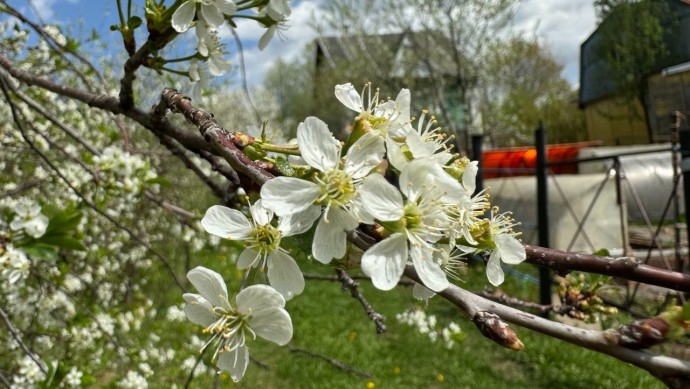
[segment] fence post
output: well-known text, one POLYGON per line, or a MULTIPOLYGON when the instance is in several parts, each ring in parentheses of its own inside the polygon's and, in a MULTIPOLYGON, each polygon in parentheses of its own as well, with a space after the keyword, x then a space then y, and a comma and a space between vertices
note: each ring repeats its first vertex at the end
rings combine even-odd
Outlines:
MULTIPOLYGON (((542 123, 540 120, 539 127, 535 132, 536 159, 537 197, 538 225, 538 233, 539 245, 543 247, 550 247, 549 239, 548 206, 548 190, 547 183, 548 175, 546 143, 546 134, 542 123)), ((541 266, 539 268, 540 304, 548 305, 552 303, 551 290, 551 275, 548 268, 541 266)))
POLYGON ((683 179, 684 201, 685 210, 686 234, 690 244, 690 218, 688 217, 690 210, 690 130, 681 130, 679 135, 680 141, 680 150, 682 158, 680 165, 683 179))
POLYGON ((479 193, 484 189, 483 182, 483 170, 482 151, 482 147, 483 135, 472 135, 471 139, 472 145, 472 160, 478 161, 478 170, 476 180, 476 188, 475 193, 479 193))
POLYGON ((680 205, 679 182, 681 175, 681 157, 682 159, 680 140, 680 135, 681 113, 676 110, 671 116, 670 131, 671 129, 672 155, 672 161, 674 189, 672 194, 673 198, 673 212, 674 234, 674 251, 676 263, 676 271, 683 272, 683 258, 681 253, 680 222, 680 205))

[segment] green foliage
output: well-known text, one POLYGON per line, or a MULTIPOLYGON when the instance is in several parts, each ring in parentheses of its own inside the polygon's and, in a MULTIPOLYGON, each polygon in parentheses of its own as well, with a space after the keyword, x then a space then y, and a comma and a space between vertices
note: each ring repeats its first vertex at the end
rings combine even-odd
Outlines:
POLYGON ((528 39, 518 36, 491 46, 491 55, 486 65, 487 71, 483 86, 484 91, 480 107, 484 125, 484 132, 488 134, 494 145, 506 146, 532 144, 533 132, 541 120, 548 130, 550 142, 572 142, 582 140, 586 136, 584 116, 576 103, 575 92, 561 75, 563 66, 556 61, 551 52, 535 38, 528 39))
POLYGON ((637 98, 643 95, 645 89, 642 83, 644 77, 657 68, 667 65, 669 50, 667 42, 673 41, 674 37, 667 36, 677 22, 666 1, 644 0, 635 1, 631 0, 595 0, 594 4, 599 20, 598 34, 600 40, 597 47, 597 52, 604 60, 608 68, 605 76, 612 81, 620 93, 630 99, 637 98))
POLYGON ((59 249, 64 249, 82 251, 86 249, 82 243, 82 239, 78 231, 78 227, 81 221, 83 214, 80 210, 77 210, 75 204, 71 204, 63 210, 51 205, 43 206, 43 212, 49 219, 49 223, 45 233, 38 238, 27 237, 15 243, 17 247, 21 247, 30 255, 41 259, 55 261, 57 257, 59 249))

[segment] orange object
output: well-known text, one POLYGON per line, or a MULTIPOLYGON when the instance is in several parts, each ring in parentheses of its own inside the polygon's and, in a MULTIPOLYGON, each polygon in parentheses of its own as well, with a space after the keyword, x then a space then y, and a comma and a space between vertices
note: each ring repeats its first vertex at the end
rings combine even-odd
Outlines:
MULTIPOLYGON (((527 176, 535 174, 537 157, 536 148, 532 147, 521 147, 517 148, 507 148, 484 151, 482 154, 482 164, 484 171, 483 178, 488 178, 518 176, 527 176)), ((547 161, 551 162, 576 159, 581 148, 599 146, 603 143, 599 141, 590 141, 588 142, 582 142, 565 144, 547 145, 547 161)), ((578 174, 578 167, 577 163, 569 163, 550 166, 550 170, 552 174, 578 174)))

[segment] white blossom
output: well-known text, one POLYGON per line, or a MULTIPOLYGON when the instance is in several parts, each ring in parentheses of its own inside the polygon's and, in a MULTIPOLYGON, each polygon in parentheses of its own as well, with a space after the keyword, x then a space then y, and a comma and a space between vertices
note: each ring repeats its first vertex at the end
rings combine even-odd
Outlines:
POLYGON ((15 231, 20 230, 24 230, 30 237, 38 238, 45 234, 49 222, 48 217, 41 213, 41 206, 37 203, 23 203, 14 208, 15 215, 14 218, 10 224, 10 228, 15 231))
POLYGON ((194 18, 197 13, 197 4, 200 12, 197 16, 204 21, 215 28, 222 26, 225 21, 225 15, 232 15, 237 9, 236 3, 230 0, 187 0, 178 7, 173 14, 172 19, 172 25, 175 30, 180 33, 189 29, 193 24, 194 18))
POLYGON ((302 233, 308 230, 320 213, 318 207, 311 207, 302 212, 281 217, 277 227, 271 224, 274 216, 274 212, 264 207, 261 200, 250 206, 251 221, 240 211, 221 206, 214 206, 208 209, 201 223, 206 231, 222 238, 245 241, 246 247, 238 258, 237 265, 240 270, 256 266, 261 269, 268 268, 267 275, 270 284, 288 300, 304 290, 304 278, 296 262, 288 252, 280 247, 280 241, 284 237, 302 233))
POLYGON ((265 183, 261 190, 262 203, 281 217, 305 211, 310 208, 325 208, 316 229, 312 247, 313 256, 322 263, 328 263, 334 258, 344 257, 346 250, 346 233, 356 228, 360 222, 369 221, 370 217, 364 213, 362 207, 355 199, 361 194, 360 185, 363 179, 381 162, 384 152, 383 140, 371 134, 365 134, 354 143, 341 160, 341 145, 330 133, 326 124, 316 117, 310 117, 298 126, 297 135, 301 155, 307 163, 318 171, 310 181, 289 177, 278 177, 265 183))
POLYGON ((249 360, 246 338, 259 336, 282 346, 288 343, 292 337, 293 328, 290 316, 284 308, 285 300, 279 292, 266 285, 253 285, 241 290, 236 296, 234 306, 229 302, 226 284, 218 273, 203 267, 197 267, 186 274, 189 280, 201 294, 185 293, 184 297, 186 304, 184 310, 189 320, 204 327, 206 332, 212 334, 206 345, 215 342, 217 346, 213 358, 220 369, 228 371, 235 382, 241 380, 246 370, 249 360))

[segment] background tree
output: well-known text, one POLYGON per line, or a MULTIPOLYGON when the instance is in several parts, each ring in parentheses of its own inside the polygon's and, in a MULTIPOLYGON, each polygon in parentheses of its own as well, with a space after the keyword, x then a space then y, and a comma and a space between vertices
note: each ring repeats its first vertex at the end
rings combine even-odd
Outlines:
POLYGON ((645 78, 649 73, 678 62, 673 57, 669 43, 674 41, 673 31, 677 21, 667 1, 643 0, 638 1, 628 0, 595 0, 594 5, 598 20, 599 41, 595 51, 603 60, 607 70, 599 72, 600 82, 609 86, 610 92, 615 93, 622 98, 622 103, 628 106, 633 115, 647 117, 646 108, 639 113, 630 102, 637 99, 643 108, 647 106, 647 94, 648 86, 645 78))
POLYGON ((481 82, 482 98, 479 103, 484 132, 494 146, 533 145, 533 131, 541 120, 549 129, 549 137, 552 142, 571 142, 584 139, 586 134, 584 116, 577 104, 577 93, 561 75, 563 68, 553 57, 550 51, 539 42, 536 37, 528 38, 517 36, 510 39, 492 44, 486 66, 485 75, 481 82))

